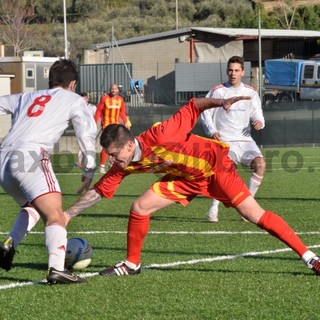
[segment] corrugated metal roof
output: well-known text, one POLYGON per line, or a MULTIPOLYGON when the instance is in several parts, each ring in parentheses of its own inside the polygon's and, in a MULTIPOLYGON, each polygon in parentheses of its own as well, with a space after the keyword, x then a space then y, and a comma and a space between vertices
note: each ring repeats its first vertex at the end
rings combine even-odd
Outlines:
MULTIPOLYGON (((191 27, 189 28, 185 28, 148 35, 136 37, 131 38, 117 41, 117 45, 124 45, 132 43, 143 42, 149 41, 157 39, 165 38, 187 34, 194 32, 204 32, 209 34, 213 34, 222 35, 232 38, 245 37, 258 37, 259 33, 259 29, 239 28, 220 28, 198 27, 191 27)), ((269 29, 261 29, 261 37, 266 38, 320 38, 320 31, 306 30, 291 30, 269 29)), ((112 46, 112 42, 111 41, 107 42, 101 43, 91 45, 91 49, 96 50, 106 48, 112 46)))
MULTIPOLYGON (((284 37, 289 38, 293 37, 295 38, 299 37, 312 38, 320 38, 320 32, 311 30, 300 30, 268 29, 261 29, 261 37, 284 37)), ((200 28, 196 27, 191 30, 195 30, 215 34, 219 34, 228 36, 232 37, 251 36, 253 37, 258 35, 259 32, 258 29, 238 28, 200 28)))
MULTIPOLYGON (((144 42, 146 41, 158 39, 165 38, 182 34, 187 34, 193 31, 192 30, 191 28, 184 28, 182 29, 181 29, 157 33, 151 35, 147 35, 136 37, 126 39, 122 40, 117 40, 118 45, 122 45, 139 42, 144 42)), ((93 49, 102 49, 107 47, 111 47, 112 44, 110 40, 109 42, 94 44, 90 47, 93 49)))

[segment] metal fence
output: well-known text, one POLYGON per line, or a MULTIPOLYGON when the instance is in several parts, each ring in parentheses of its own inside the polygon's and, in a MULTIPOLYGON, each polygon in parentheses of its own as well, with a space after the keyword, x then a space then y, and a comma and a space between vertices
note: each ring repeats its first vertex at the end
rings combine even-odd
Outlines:
POLYGON ((126 96, 129 91, 132 90, 132 80, 130 75, 132 74, 132 64, 91 64, 87 65, 79 65, 79 75, 80 79, 78 87, 78 92, 87 92, 90 98, 90 103, 97 104, 102 95, 109 91, 109 88, 112 83, 117 83, 120 87, 120 93, 125 96, 126 96))
MULTIPOLYGON (((112 83, 116 83, 120 85, 120 92, 129 106, 149 106, 182 105, 194 96, 205 96, 211 87, 227 80, 226 71, 226 62, 221 63, 175 63, 173 70, 162 76, 151 75, 142 80, 132 79, 133 67, 131 63, 125 64, 98 64, 80 65, 79 68, 80 79, 78 88, 78 92, 88 92, 91 103, 97 103, 102 95, 107 91, 112 83)), ((246 76, 241 80, 249 85, 251 80, 250 72, 251 64, 245 61, 246 76)), ((143 70, 134 70, 136 74, 142 74, 143 70)))
POLYGON ((281 146, 285 147, 290 146, 320 146, 320 101, 299 101, 297 102, 282 102, 269 104, 268 107, 264 109, 264 114, 266 122, 266 125, 264 129, 259 132, 252 130, 252 135, 257 143, 262 146, 281 146))
MULTIPOLYGON (((264 130, 258 131, 252 130, 252 135, 258 145, 266 147, 271 146, 283 147, 294 146, 320 146, 320 101, 311 101, 307 102, 278 103, 268 107, 264 112, 266 123, 264 130)), ((180 106, 167 106, 157 107, 152 106, 148 107, 129 107, 128 111, 132 124, 132 132, 136 135, 144 131, 155 122, 162 121, 168 118, 180 108, 180 106)), ((199 120, 192 132, 201 135, 205 135, 199 120)))
MULTIPOLYGON (((284 147, 307 146, 320 147, 320 102, 316 101, 293 103, 279 103, 264 110, 266 125, 264 129, 259 131, 252 130, 252 135, 254 139, 260 147, 284 147)), ((149 128, 154 123, 168 119, 172 115, 181 107, 179 106, 131 106, 127 107, 127 111, 132 123, 131 131, 135 136, 149 128)), ((64 135, 66 139, 73 138, 73 142, 74 148, 63 145, 56 149, 57 154, 62 152, 58 150, 77 150, 77 145, 72 127, 64 135)), ((192 132, 199 135, 205 136, 200 120, 199 119, 196 125, 192 132)), ((72 145, 69 140, 68 144, 72 145)))

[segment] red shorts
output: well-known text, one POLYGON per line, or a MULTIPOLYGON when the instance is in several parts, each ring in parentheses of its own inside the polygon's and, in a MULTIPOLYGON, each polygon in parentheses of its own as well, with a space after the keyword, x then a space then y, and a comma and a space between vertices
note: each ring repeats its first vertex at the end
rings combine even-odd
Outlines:
POLYGON ((236 207, 251 194, 246 185, 235 169, 235 167, 231 160, 228 169, 218 171, 213 175, 205 179, 198 181, 189 181, 183 178, 170 175, 165 176, 150 187, 156 194, 163 197, 180 203, 184 206, 187 206, 192 199, 198 195, 214 198, 222 202, 227 207, 236 207))

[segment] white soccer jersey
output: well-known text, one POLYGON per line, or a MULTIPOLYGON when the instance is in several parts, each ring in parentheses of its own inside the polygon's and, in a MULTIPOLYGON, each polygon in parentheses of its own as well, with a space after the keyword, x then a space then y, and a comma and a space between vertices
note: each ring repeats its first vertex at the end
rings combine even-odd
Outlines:
POLYGON ((59 139, 68 126, 71 120, 81 150, 83 154, 88 155, 84 171, 89 171, 95 168, 95 141, 97 128, 94 120, 83 98, 77 94, 68 90, 61 88, 51 89, 17 94, 0 96, 0 115, 7 114, 12 114, 12 126, 9 132, 3 140, 1 144, 1 151, 25 149, 35 146, 42 148, 50 155, 53 151, 54 145, 59 139))
POLYGON ((88 103, 87 106, 89 109, 93 117, 95 116, 96 110, 97 108, 94 104, 88 103))
POLYGON ((219 132, 221 135, 221 141, 227 142, 236 141, 253 141, 251 134, 251 122, 255 120, 261 121, 264 127, 265 123, 261 105, 261 101, 256 90, 252 87, 243 83, 236 87, 231 86, 228 81, 226 83, 217 85, 210 90, 206 97, 221 99, 226 99, 235 96, 250 96, 252 100, 242 100, 237 102, 232 105, 229 114, 222 108, 215 108, 204 111, 201 115, 201 121, 205 132, 207 136, 211 137, 214 133, 219 132))

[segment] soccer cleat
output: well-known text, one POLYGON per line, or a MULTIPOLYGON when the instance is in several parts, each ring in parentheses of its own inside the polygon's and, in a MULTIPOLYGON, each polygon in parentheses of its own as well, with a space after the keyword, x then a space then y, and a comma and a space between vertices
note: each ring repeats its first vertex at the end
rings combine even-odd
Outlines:
POLYGON ((219 212, 215 211, 210 210, 207 215, 207 218, 208 222, 214 223, 218 223, 219 221, 218 217, 218 213, 219 212))
POLYGON ((141 273, 141 267, 140 263, 137 267, 133 269, 128 267, 125 261, 123 261, 118 263, 114 266, 108 267, 105 269, 99 272, 99 275, 104 276, 121 276, 136 275, 141 273))
POLYGON ((11 237, 8 237, 4 242, 0 243, 0 267, 5 270, 8 271, 11 269, 12 265, 13 258, 15 254, 15 250, 13 246, 13 241, 11 237))
POLYGON ((86 282, 86 280, 74 274, 68 270, 61 271, 54 269, 56 268, 51 267, 48 271, 47 280, 49 284, 67 284, 78 283, 82 283, 86 282))
POLYGON ((106 173, 105 168, 104 166, 100 166, 100 173, 105 174, 106 173))
POLYGON ((309 268, 314 271, 317 275, 320 275, 320 258, 316 256, 312 258, 307 262, 308 269, 309 268))

